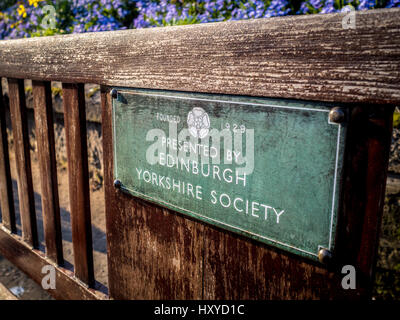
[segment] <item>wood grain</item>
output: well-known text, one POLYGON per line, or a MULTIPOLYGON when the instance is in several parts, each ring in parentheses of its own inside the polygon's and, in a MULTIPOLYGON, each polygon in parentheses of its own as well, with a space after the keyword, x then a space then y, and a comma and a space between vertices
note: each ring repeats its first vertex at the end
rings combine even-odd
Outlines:
POLYGON ((9 234, 0 227, 0 254, 14 264, 40 285, 45 274, 42 273, 42 267, 49 265, 53 265, 56 273, 56 290, 49 289, 46 291, 56 299, 75 300, 87 300, 108 299, 108 298, 105 292, 98 289, 91 289, 82 284, 74 278, 72 272, 62 267, 55 265, 51 260, 47 259, 41 251, 33 249, 33 250, 23 242, 19 236, 9 234))
POLYGON ((234 234, 211 227, 206 227, 203 236, 205 240, 204 251, 204 299, 280 300, 339 299, 355 299, 358 293, 353 290, 342 290, 341 285, 341 273, 331 271, 322 266, 286 252, 246 239, 234 234))
POLYGON ((88 159, 87 150, 86 124, 85 111, 84 88, 83 84, 71 84, 63 83, 64 120, 66 133, 66 138, 68 165, 69 185, 69 192, 71 219, 72 238, 74 253, 74 267, 76 276, 90 287, 94 286, 94 274, 91 223, 89 188, 88 159))
POLYGON ((0 282, 0 300, 18 300, 18 298, 13 294, 0 282))
POLYGON ((2 87, 0 83, 0 204, 2 215, 2 224, 10 231, 14 233, 16 232, 16 225, 14 203, 13 194, 13 190, 11 178, 9 158, 9 152, 7 135, 6 126, 6 112, 3 97, 2 87))
POLYGON ((108 249, 109 296, 114 299, 200 299, 202 295, 202 258, 203 242, 202 235, 203 225, 195 221, 127 195, 121 192, 113 186, 113 165, 112 150, 112 134, 110 97, 107 88, 101 87, 102 104, 104 165, 105 181, 106 224, 108 249))
POLYGON ((57 80, 67 82, 97 83, 103 85, 202 92, 342 102, 391 103, 400 103, 400 8, 357 11, 355 29, 342 29, 343 14, 308 15, 182 26, 81 34, 0 41, 0 75, 41 80, 57 80))
POLYGON ((343 182, 343 188, 339 220, 339 225, 344 226, 339 229, 337 235, 337 261, 343 265, 352 265, 356 267, 358 286, 364 289, 365 296, 371 294, 377 256, 378 242, 383 211, 390 147, 392 136, 393 106, 355 106, 351 112, 351 121, 349 125, 348 137, 346 149, 345 171, 345 178, 343 182))
POLYGON ((223 299, 227 298, 242 299, 367 299, 371 297, 381 219, 384 201, 386 178, 392 128, 393 106, 366 106, 352 106, 349 111, 349 129, 346 142, 345 171, 341 193, 341 204, 334 264, 328 268, 256 242, 209 227, 205 228, 204 265, 204 299, 223 299), (341 285, 343 275, 340 269, 345 265, 355 266, 357 283, 355 290, 344 290, 341 285))
POLYGON ((342 180, 340 217, 334 263, 328 267, 216 227, 198 222, 184 216, 121 192, 113 186, 112 127, 111 100, 106 87, 102 87, 103 130, 107 232, 110 293, 111 297, 129 299, 186 298, 201 299, 370 299, 376 254, 378 234, 382 211, 391 129, 393 106, 361 105, 349 106, 349 133, 346 138, 345 167, 342 180), (342 267, 349 264, 356 268, 357 285, 355 290, 345 290, 342 286, 342 267))
POLYGON ((31 163, 30 154, 27 114, 24 86, 24 81, 19 79, 8 79, 9 94, 10 102, 10 109, 13 133, 15 155, 17 170, 17 179, 19 206, 22 228, 22 233, 23 239, 33 247, 38 248, 38 239, 36 218, 34 198, 34 193, 32 181, 31 163))
POLYGON ((51 92, 51 86, 50 82, 43 82, 33 81, 33 97, 37 144, 38 152, 38 160, 40 168, 42 209, 45 239, 46 245, 46 255, 59 265, 63 265, 63 254, 59 203, 55 148, 52 101, 51 92))
POLYGON ((223 299, 227 297, 238 299, 367 299, 371 297, 381 218, 383 208, 387 168, 391 139, 393 106, 352 106, 349 111, 349 130, 346 142, 345 171, 341 193, 341 205, 337 236, 337 246, 334 253, 335 261, 331 267, 326 268, 320 265, 243 238, 223 232, 211 227, 205 228, 204 289, 206 299, 223 299), (344 290, 341 285, 342 277, 341 268, 345 265, 355 266, 357 283, 355 290, 344 290))

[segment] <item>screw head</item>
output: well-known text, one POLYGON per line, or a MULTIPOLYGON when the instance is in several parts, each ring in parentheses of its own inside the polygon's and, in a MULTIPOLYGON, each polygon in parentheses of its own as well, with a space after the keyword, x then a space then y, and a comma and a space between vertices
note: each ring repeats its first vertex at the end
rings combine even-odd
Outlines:
POLYGON ((118 91, 116 89, 112 89, 110 93, 112 98, 116 99, 118 95, 118 91))
POLYGON ((345 119, 345 112, 343 108, 337 107, 335 107, 330 110, 329 115, 330 122, 336 123, 340 123, 344 121, 345 119))
POLYGON ((318 257, 320 262, 326 265, 327 265, 332 261, 333 257, 332 253, 328 249, 322 248, 321 248, 318 253, 318 257))
POLYGON ((120 180, 116 179, 115 181, 114 179, 114 187, 119 189, 120 187, 121 189, 122 184, 120 180))

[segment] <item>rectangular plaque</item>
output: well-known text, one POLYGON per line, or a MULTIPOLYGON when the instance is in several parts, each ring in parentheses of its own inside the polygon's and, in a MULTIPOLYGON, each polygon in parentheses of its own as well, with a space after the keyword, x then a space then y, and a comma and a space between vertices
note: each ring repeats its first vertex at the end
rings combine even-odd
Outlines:
POLYGON ((342 171, 346 124, 330 123, 328 115, 333 105, 315 102, 247 97, 115 88, 118 94, 113 99, 113 136, 115 177, 123 191, 197 219, 317 261, 319 248, 334 249, 334 245, 340 181, 342 171))

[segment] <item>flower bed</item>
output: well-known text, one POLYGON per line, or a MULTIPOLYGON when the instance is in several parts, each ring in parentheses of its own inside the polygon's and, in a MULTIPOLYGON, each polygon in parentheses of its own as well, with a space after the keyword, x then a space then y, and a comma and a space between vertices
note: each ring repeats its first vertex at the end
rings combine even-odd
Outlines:
POLYGON ((345 7, 350 5, 356 10, 363 10, 377 8, 388 8, 400 6, 400 0, 308 0, 304 1, 286 0, 243 1, 223 0, 179 0, 139 1, 127 0, 5 0, 0 3, 0 39, 8 39, 69 33, 91 32, 113 30, 199 23, 233 20, 250 19, 299 14, 307 14, 341 12, 345 7))

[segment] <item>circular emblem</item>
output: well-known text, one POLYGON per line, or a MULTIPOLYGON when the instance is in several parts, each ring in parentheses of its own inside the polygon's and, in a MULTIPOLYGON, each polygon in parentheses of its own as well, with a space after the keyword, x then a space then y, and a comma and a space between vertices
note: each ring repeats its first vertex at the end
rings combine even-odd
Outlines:
POLYGON ((189 130, 189 131, 193 137, 198 138, 202 138, 206 137, 209 131, 210 125, 210 120, 208 115, 203 109, 199 107, 195 107, 189 113, 187 118, 187 122, 189 130))

